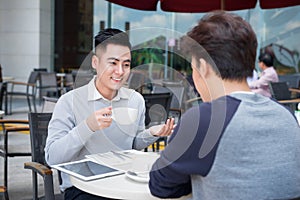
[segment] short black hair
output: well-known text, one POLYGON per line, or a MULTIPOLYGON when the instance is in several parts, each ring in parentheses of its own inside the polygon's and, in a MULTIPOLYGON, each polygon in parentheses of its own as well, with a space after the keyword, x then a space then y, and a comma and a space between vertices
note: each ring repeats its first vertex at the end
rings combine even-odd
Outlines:
POLYGON ((273 66, 273 58, 270 54, 266 53, 261 53, 259 56, 258 60, 260 61, 258 62, 262 62, 268 67, 269 67, 273 66))
POLYGON ((218 75, 225 80, 238 80, 240 81, 252 75, 255 66, 257 43, 256 35, 250 24, 241 17, 237 15, 223 11, 215 11, 205 15, 192 30, 187 33, 186 42, 183 39, 183 49, 197 59, 202 58, 209 62, 216 73, 218 75))
POLYGON ((129 39, 129 37, 127 33, 122 31, 118 29, 111 28, 107 28, 107 29, 102 30, 95 36, 94 45, 95 50, 100 43, 102 48, 106 48, 107 44, 115 44, 123 46, 127 46, 130 50, 131 49, 131 45, 129 39))

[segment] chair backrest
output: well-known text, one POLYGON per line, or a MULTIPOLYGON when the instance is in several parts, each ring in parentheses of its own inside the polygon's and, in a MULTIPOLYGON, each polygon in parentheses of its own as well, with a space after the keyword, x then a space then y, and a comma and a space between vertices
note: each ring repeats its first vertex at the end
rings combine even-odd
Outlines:
POLYGON ((65 81, 65 85, 68 86, 73 86, 74 82, 73 75, 71 73, 67 73, 65 76, 64 81, 65 81))
POLYGON ((56 73, 48 72, 39 72, 40 76, 40 83, 42 88, 47 88, 47 87, 51 88, 52 87, 57 88, 57 80, 56 73))
POLYGON ((152 93, 165 93, 170 92, 173 94, 170 106, 171 109, 183 109, 184 111, 183 104, 184 93, 185 91, 184 86, 180 85, 164 86, 157 85, 153 85, 152 93))
POLYGON ((39 80, 40 98, 41 101, 42 96, 53 96, 58 97, 59 93, 57 81, 56 73, 52 72, 39 72, 39 80))
POLYGON ((72 70, 72 73, 71 71, 73 78, 74 82, 74 86, 72 87, 76 88, 80 87, 89 83, 92 78, 93 80, 94 74, 92 71, 88 70, 72 70))
POLYGON ((286 82, 289 88, 299 88, 300 86, 300 75, 298 74, 294 74, 290 75, 279 75, 279 81, 282 82, 286 82))
POLYGON ((30 133, 31 146, 32 154, 32 161, 47 165, 45 159, 45 152, 44 150, 48 133, 48 125, 50 120, 52 116, 52 113, 32 113, 32 112, 28 114, 30 133))
POLYGON ((153 94, 142 94, 144 98, 145 102, 146 109, 145 118, 145 125, 148 126, 164 123, 168 117, 172 97, 172 93, 157 93, 153 94))
POLYGON ((183 102, 185 89, 182 83, 180 82, 163 82, 163 85, 172 91, 173 95, 172 101, 171 104, 171 108, 177 108, 181 109, 182 108, 182 104, 183 102))
POLYGON ((29 76, 27 83, 32 84, 36 84, 37 81, 39 77, 39 72, 37 71, 32 71, 29 76))
MULTIPOLYGON (((44 149, 46 144, 46 140, 48 135, 48 126, 50 119, 51 121, 52 113, 36 113, 30 112, 28 114, 30 133, 31 147, 32 157, 32 161, 49 167, 46 162, 45 157, 45 153, 44 149)), ((44 185, 45 199, 54 199, 53 183, 52 176, 47 176, 50 174, 44 174, 45 176, 41 175, 44 177, 44 185)), ((38 190, 37 177, 33 175, 33 191, 34 199, 39 199, 38 196, 38 190)), ((60 174, 60 172, 58 172, 58 176, 59 184, 63 183, 62 182, 60 174)), ((63 195, 59 194, 60 199, 62 199, 63 195)))
POLYGON ((34 71, 43 72, 47 72, 48 71, 47 68, 34 68, 34 71))
POLYGON ((271 82, 270 84, 269 82, 269 86, 272 97, 276 99, 277 100, 290 100, 291 98, 291 94, 288 87, 287 82, 271 82))

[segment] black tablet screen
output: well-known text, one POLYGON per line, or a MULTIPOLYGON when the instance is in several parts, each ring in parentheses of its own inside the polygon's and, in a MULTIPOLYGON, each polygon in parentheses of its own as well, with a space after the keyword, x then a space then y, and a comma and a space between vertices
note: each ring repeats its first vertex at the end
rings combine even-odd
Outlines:
POLYGON ((85 161, 85 162, 74 163, 66 165, 61 166, 61 167, 71 171, 79 174, 86 177, 102 174, 113 172, 118 170, 116 170, 106 166, 89 161, 85 161))

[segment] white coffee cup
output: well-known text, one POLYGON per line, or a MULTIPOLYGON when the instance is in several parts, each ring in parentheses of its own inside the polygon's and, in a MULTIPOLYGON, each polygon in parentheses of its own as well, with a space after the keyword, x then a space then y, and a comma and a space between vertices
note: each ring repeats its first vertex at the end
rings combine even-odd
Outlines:
POLYGON ((112 108, 112 119, 118 123, 118 124, 125 125, 129 125, 135 122, 137 118, 138 114, 138 110, 134 108, 122 107, 112 108))

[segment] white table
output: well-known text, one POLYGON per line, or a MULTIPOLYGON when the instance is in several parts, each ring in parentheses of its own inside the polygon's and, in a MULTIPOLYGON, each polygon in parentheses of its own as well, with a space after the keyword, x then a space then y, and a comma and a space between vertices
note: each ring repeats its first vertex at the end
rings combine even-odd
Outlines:
POLYGON ((118 199, 143 200, 154 200, 158 198, 152 196, 148 187, 148 183, 142 183, 134 181, 130 179, 124 175, 119 175, 92 181, 82 181, 74 177, 71 177, 71 181, 73 185, 82 190, 89 193, 99 196, 118 199))
MULTIPOLYGON (((99 196, 110 198, 120 199, 133 200, 156 200, 161 199, 151 195, 150 190, 148 187, 148 183, 143 183, 134 181, 129 178, 125 174, 119 175, 92 181, 83 181, 72 176, 70 178, 73 185, 81 190, 85 191, 85 192, 99 196)), ((186 196, 176 199, 179 200, 184 200, 191 196, 190 196, 186 196)))
POLYGON ((13 78, 15 77, 6 76, 2 77, 3 82, 7 81, 11 81, 15 79, 13 78))
MULTIPOLYGON (((101 179, 90 181, 83 181, 77 178, 70 176, 71 181, 74 186, 88 193, 104 197, 117 199, 136 200, 154 200, 161 199, 151 195, 150 190, 147 183, 143 182, 138 182, 129 178, 124 174, 118 175, 101 179)), ((186 199, 191 196, 185 196, 178 199, 182 200, 186 199)), ((144 160, 149 160, 146 154, 144 160)))

